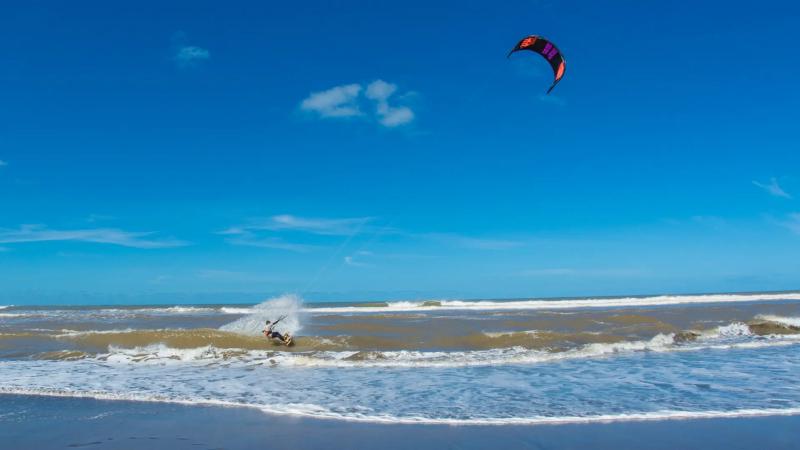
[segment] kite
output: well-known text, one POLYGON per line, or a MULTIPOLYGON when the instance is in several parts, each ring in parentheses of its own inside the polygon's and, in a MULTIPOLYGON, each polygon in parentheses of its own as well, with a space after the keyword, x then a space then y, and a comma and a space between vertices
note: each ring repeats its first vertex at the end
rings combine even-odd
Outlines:
POLYGON ((565 72, 565 58, 558 48, 550 41, 540 36, 530 35, 520 40, 512 50, 508 53, 507 58, 517 51, 528 50, 537 53, 546 59, 551 66, 554 73, 554 80, 547 92, 548 95, 562 78, 565 72))

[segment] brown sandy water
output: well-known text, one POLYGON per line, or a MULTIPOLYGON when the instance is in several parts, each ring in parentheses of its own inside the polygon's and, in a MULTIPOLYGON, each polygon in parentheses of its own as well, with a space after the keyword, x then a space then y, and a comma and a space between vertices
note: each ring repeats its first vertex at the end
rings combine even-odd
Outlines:
MULTIPOLYGON (((174 307, 93 307, 58 309, 54 308, 6 308, 0 322, 0 358, 21 358, 70 359, 107 352, 112 347, 127 348, 144 347, 157 344, 179 349, 210 346, 225 349, 293 351, 363 351, 430 350, 457 351, 498 349, 512 347, 551 351, 563 351, 589 344, 648 340, 659 334, 675 334, 679 339, 691 340, 705 332, 734 323, 747 323, 751 332, 758 335, 799 333, 798 327, 762 319, 763 316, 800 317, 800 301, 721 304, 551 310, 475 310, 461 311, 441 310, 441 302, 426 302, 424 311, 402 312, 381 311, 384 303, 350 305, 369 312, 361 313, 315 313, 311 308, 297 314, 300 329, 292 330, 296 344, 288 348, 266 339, 256 329, 225 331, 226 325, 248 316, 249 307, 241 306, 234 310, 240 314, 224 313, 220 306, 174 307)), ((259 312, 270 318, 269 310, 259 312)))

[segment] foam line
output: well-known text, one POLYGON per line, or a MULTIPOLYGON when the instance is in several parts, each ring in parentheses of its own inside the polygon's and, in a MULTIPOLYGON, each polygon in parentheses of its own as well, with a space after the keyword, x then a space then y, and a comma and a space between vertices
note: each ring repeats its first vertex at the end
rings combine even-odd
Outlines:
POLYGON ((9 388, 0 387, 0 394, 76 398, 88 398, 112 401, 128 401, 206 406, 239 407, 257 409, 268 414, 282 416, 296 416, 315 419, 340 420, 344 421, 389 424, 468 425, 492 425, 496 426, 511 425, 581 424, 638 421, 685 420, 800 415, 800 408, 782 408, 742 409, 726 411, 711 410, 703 411, 685 411, 669 410, 650 412, 578 416, 541 416, 506 418, 477 418, 471 419, 429 418, 416 416, 400 417, 388 415, 369 415, 357 414, 347 415, 331 412, 320 406, 308 404, 268 406, 209 399, 193 400, 134 394, 119 394, 103 392, 82 392, 62 390, 9 388))

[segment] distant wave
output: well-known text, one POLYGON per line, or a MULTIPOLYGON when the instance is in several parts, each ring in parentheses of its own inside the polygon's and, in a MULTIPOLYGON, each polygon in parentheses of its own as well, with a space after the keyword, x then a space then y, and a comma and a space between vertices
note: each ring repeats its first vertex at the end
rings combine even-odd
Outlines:
POLYGON ((219 311, 225 314, 230 314, 234 315, 239 314, 250 314, 254 311, 252 307, 221 307, 219 311))
POLYGON ((432 300, 359 303, 331 306, 321 303, 307 305, 297 296, 288 294, 272 298, 255 306, 193 306, 175 305, 171 306, 113 307, 52 308, 32 307, 28 309, 6 305, 0 306, 0 310, 15 308, 16 317, 112 317, 124 318, 142 315, 166 316, 171 315, 259 315, 280 313, 288 307, 292 314, 303 313, 322 314, 387 313, 410 312, 421 313, 435 311, 545 310, 557 310, 587 308, 662 306, 670 305, 784 301, 800 300, 800 292, 780 293, 718 294, 690 295, 665 295, 641 297, 507 300, 432 300))
MULTIPOLYGON (((205 307, 193 306, 168 306, 163 307, 141 307, 119 308, 96 308, 90 307, 70 309, 33 308, 27 309, 16 306, 14 314, 3 312, 1 317, 32 318, 57 319, 128 319, 143 316, 206 316, 218 314, 247 314, 251 308, 205 307)), ((1 307, 0 310, 10 308, 11 306, 1 307)))
POLYGON ((305 310, 314 313, 367 313, 395 311, 400 312, 442 310, 523 310, 619 307, 658 306, 667 305, 717 303, 752 302, 767 301, 800 300, 800 292, 788 293, 738 294, 676 295, 667 295, 644 297, 592 298, 583 299, 492 301, 472 301, 452 300, 408 302, 410 301, 367 304, 356 306, 340 306, 332 307, 322 306, 306 308, 305 310))

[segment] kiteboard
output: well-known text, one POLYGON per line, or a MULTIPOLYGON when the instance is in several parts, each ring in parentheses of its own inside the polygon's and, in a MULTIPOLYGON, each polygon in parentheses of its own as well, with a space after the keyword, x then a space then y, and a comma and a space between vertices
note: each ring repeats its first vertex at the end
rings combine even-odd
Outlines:
POLYGON ((276 338, 278 337, 270 338, 272 342, 276 345, 284 345, 288 347, 293 346, 294 342, 293 341, 293 337, 287 332, 283 334, 284 338, 283 340, 276 338))

